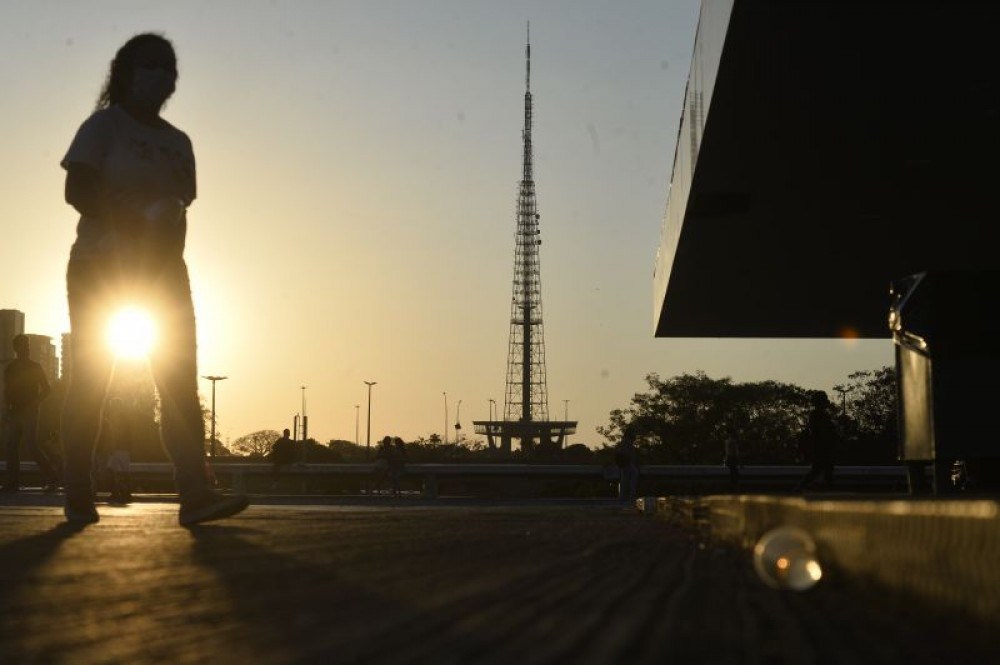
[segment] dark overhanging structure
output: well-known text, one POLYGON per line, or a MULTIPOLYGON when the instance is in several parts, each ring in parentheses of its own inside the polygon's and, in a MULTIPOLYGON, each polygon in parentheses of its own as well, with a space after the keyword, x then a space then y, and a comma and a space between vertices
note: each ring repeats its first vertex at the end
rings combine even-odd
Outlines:
POLYGON ((778 338, 894 337, 899 391, 900 456, 916 470, 932 461, 941 484, 954 459, 986 460, 993 465, 992 482, 1000 482, 996 461, 1000 454, 991 413, 1000 398, 1000 207, 1000 79, 994 65, 1000 18, 1000 4, 959 0, 832 2, 790 2, 779 0, 703 0, 654 274, 654 330, 658 337, 778 338))
POLYGON ((888 337, 889 282, 922 271, 1000 268, 1000 92, 995 65, 1000 16, 998 4, 963 0, 832 2, 790 2, 778 0, 703 0, 654 276, 654 327, 659 337, 888 337))
POLYGON ((528 453, 540 448, 554 450, 562 449, 567 435, 575 433, 577 421, 553 421, 549 420, 541 290, 539 247, 541 243, 538 212, 533 175, 532 123, 533 105, 530 87, 530 31, 526 46, 526 86, 524 100, 522 171, 517 200, 517 228, 515 236, 515 255, 504 410, 502 420, 474 421, 474 432, 486 435, 489 447, 510 455, 513 440, 518 440, 522 451, 528 453))

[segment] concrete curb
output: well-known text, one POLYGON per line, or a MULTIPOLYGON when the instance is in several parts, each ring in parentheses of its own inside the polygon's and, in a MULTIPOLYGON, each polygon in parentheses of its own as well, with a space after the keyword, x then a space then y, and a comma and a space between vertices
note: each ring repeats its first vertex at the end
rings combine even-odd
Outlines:
POLYGON ((889 590, 898 591, 948 609, 963 611, 989 623, 1000 624, 1000 505, 994 500, 879 500, 852 498, 839 499, 740 495, 695 498, 649 497, 637 500, 639 511, 704 530, 713 538, 749 550, 764 533, 779 526, 798 526, 815 539, 821 564, 852 577, 868 580, 889 590))

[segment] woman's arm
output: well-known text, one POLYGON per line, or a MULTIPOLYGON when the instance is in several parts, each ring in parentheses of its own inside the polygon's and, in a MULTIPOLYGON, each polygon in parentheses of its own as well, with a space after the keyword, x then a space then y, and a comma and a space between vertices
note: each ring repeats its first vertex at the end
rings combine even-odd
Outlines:
POLYGON ((95 168, 78 162, 72 162, 67 165, 67 173, 65 185, 65 200, 84 216, 96 218, 101 217, 102 201, 101 181, 100 172, 95 168))

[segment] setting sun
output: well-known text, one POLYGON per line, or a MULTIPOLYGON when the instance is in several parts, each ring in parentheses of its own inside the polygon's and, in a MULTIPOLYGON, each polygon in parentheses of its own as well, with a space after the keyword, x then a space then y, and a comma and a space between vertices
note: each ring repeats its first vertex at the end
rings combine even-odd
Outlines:
POLYGON ((108 327, 108 344, 117 357, 124 359, 138 359, 146 357, 151 350, 155 340, 155 325, 148 313, 139 309, 130 307, 119 311, 111 320, 108 327))

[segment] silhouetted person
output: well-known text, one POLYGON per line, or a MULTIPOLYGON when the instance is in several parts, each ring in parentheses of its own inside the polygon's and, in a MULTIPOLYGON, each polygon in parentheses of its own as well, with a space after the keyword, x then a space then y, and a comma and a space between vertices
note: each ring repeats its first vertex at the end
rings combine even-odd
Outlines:
POLYGON ((629 423, 624 430, 622 436, 615 449, 615 463, 619 470, 619 487, 618 498, 622 501, 632 501, 636 498, 638 478, 637 452, 635 448, 635 439, 637 435, 637 426, 633 423, 629 423))
POLYGON ((400 481, 405 468, 406 458, 406 450, 404 441, 399 437, 393 437, 392 452, 389 461, 389 477, 393 497, 400 497, 400 481))
POLYGON ((11 342, 17 357, 4 368, 4 435, 6 451, 6 480, 1 490, 8 492, 17 492, 20 486, 20 447, 22 442, 37 464, 42 476, 43 485, 48 489, 58 485, 58 475, 38 445, 37 434, 40 402, 50 393, 50 388, 41 365, 30 359, 29 341, 25 335, 16 335, 11 342))
POLYGON ((740 471, 743 465, 740 442, 740 437, 745 435, 748 418, 740 410, 732 409, 723 420, 720 427, 723 440, 723 464, 728 470, 731 489, 738 490, 740 485, 740 471))
POLYGON ((827 489, 832 486, 836 445, 839 439, 835 424, 830 414, 830 403, 825 391, 814 391, 811 395, 812 408, 803 434, 803 438, 811 464, 810 468, 797 486, 797 490, 801 491, 821 476, 827 489))
POLYGON ((108 430, 106 438, 109 442, 108 451, 105 467, 109 475, 110 503, 125 504, 131 501, 131 490, 129 438, 126 422, 125 403, 120 397, 109 399, 105 407, 105 414, 104 427, 108 430))
POLYGON ((375 456, 377 468, 382 478, 391 482, 391 473, 394 455, 392 437, 386 435, 380 442, 377 448, 375 456))
POLYGON ((729 433, 725 438, 724 463, 729 472, 730 486, 734 489, 738 489, 740 481, 740 469, 742 466, 740 451, 739 441, 734 433, 729 433))
POLYGON ((287 465, 294 463, 296 458, 296 447, 294 442, 290 437, 290 430, 286 428, 283 431, 282 436, 277 439, 272 446, 267 458, 272 464, 272 488, 276 486, 281 468, 287 465))
POLYGON ((147 33, 132 37, 117 51, 94 113, 80 126, 61 164, 67 170, 65 198, 81 215, 67 270, 67 286, 73 348, 71 377, 64 410, 62 432, 66 461, 66 519, 73 524, 98 522, 90 465, 101 424, 101 413, 114 360, 104 341, 109 318, 124 304, 147 306, 157 321, 158 342, 148 358, 161 402, 161 439, 174 464, 176 485, 180 498, 180 524, 188 525, 233 515, 248 506, 245 495, 219 495, 210 489, 205 472, 204 427, 197 389, 195 318, 187 270, 183 257, 187 223, 186 210, 196 197, 195 162, 191 143, 186 134, 159 116, 161 110, 176 88, 177 64, 172 44, 161 36, 147 33))

